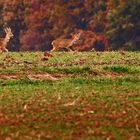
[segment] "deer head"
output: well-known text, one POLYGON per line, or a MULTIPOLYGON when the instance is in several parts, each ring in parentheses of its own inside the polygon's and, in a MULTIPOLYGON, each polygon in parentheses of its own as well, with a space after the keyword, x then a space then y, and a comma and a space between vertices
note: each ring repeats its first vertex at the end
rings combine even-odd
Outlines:
POLYGON ((5 28, 4 30, 6 34, 5 38, 1 38, 1 42, 0 51, 4 52, 4 51, 8 52, 8 49, 7 51, 6 47, 11 37, 12 39, 13 36, 13 32, 12 34, 11 28, 5 28))
POLYGON ((9 43, 10 38, 14 37, 13 36, 13 32, 12 34, 11 28, 5 28, 4 30, 6 34, 6 38, 5 36, 6 41, 8 41, 9 43))
POLYGON ((73 40, 71 41, 70 46, 74 46, 73 45, 78 43, 79 42, 81 37, 81 33, 80 32, 78 33, 73 36, 73 40))

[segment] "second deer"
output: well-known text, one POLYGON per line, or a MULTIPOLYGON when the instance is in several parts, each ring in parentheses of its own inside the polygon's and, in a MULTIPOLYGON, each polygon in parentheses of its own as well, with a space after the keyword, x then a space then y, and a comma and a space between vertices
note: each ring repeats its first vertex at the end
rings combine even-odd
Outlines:
POLYGON ((4 30, 6 34, 5 38, 0 38, 0 52, 8 52, 8 49, 6 48, 9 41, 13 36, 13 34, 11 30, 11 28, 5 28, 4 30))
POLYGON ((79 42, 81 34, 82 33, 78 33, 74 35, 73 35, 72 39, 69 39, 59 38, 53 41, 52 42, 53 49, 50 51, 58 51, 64 49, 71 51, 72 51, 71 47, 79 42))

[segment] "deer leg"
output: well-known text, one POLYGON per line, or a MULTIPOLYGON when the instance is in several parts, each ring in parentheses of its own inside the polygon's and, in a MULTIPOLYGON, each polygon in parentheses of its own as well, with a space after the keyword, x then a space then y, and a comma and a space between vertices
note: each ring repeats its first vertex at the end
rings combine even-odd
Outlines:
POLYGON ((72 49, 68 47, 68 49, 67 47, 68 51, 72 52, 72 49))
POLYGON ((5 52, 9 52, 8 49, 5 48, 5 52))
POLYGON ((94 47, 93 49, 92 47, 91 52, 95 52, 96 51, 94 47))
POLYGON ((8 49, 4 48, 3 47, 3 52, 8 52, 8 49))
POLYGON ((54 52, 55 48, 54 48, 50 51, 53 52, 54 52))

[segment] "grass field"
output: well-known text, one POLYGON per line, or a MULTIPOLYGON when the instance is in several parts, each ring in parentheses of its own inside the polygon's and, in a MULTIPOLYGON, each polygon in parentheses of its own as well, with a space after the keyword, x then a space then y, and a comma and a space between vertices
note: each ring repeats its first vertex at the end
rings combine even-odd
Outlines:
POLYGON ((140 52, 77 52, 56 52, 52 53, 53 57, 50 57, 49 60, 43 60, 43 53, 39 52, 33 53, 4 53, 0 55, 0 140, 59 140, 67 139, 74 140, 78 139, 83 140, 140 140, 140 52))

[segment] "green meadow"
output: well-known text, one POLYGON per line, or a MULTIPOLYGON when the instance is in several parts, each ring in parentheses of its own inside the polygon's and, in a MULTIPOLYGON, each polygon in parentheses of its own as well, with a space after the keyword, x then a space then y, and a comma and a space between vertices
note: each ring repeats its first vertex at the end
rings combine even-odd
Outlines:
POLYGON ((43 52, 37 52, 27 53, 22 52, 16 53, 4 53, 0 55, 0 136, 1 140, 55 140, 62 140, 66 139, 75 140, 79 139, 82 140, 122 140, 120 139, 136 140, 140 140, 140 52, 53 52, 51 57, 47 60, 43 60, 43 52))

